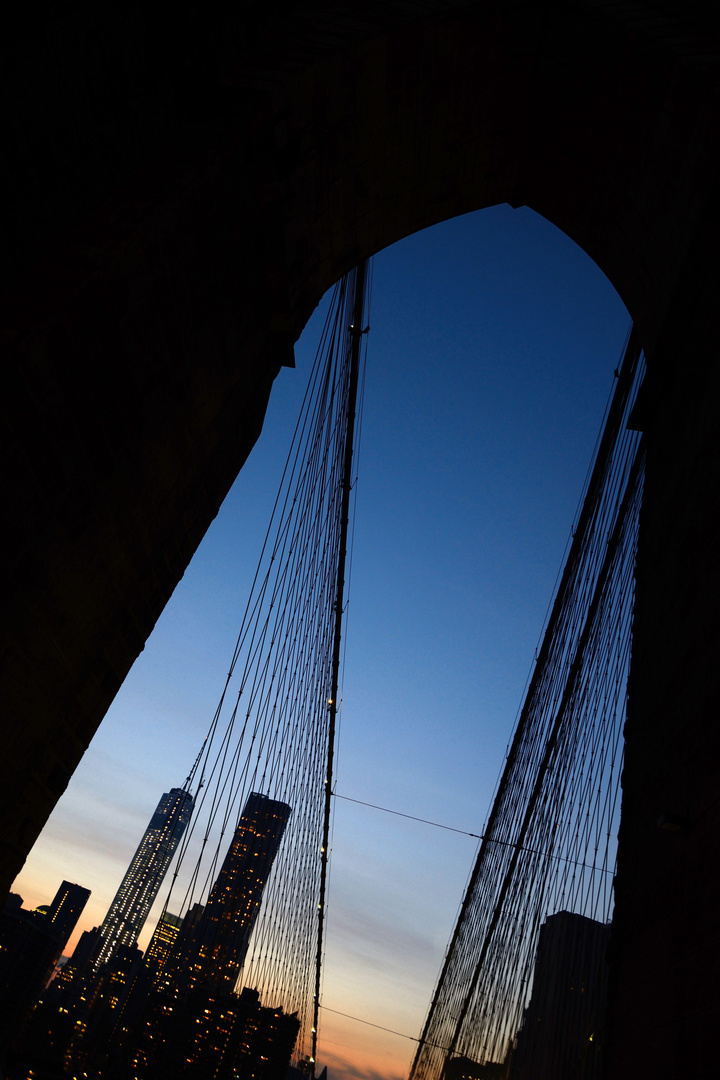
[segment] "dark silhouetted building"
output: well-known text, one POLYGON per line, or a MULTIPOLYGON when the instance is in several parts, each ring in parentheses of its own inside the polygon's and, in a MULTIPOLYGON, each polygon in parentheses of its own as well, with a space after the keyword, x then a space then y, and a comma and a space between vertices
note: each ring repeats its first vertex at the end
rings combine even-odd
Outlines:
POLYGON ((81 935, 67 967, 72 969, 83 971, 91 961, 93 956, 99 947, 100 938, 100 927, 94 927, 89 931, 84 931, 81 935))
POLYGON ((62 949, 66 945, 85 907, 90 895, 90 890, 76 884, 64 880, 46 914, 47 928, 53 932, 62 943, 62 949))
POLYGON ((178 844, 191 817, 194 801, 189 792, 180 788, 173 788, 161 798, 100 929, 102 941, 94 962, 96 967, 108 961, 122 945, 134 948, 156 897, 178 844))
POLYGON ((531 997, 518 1037, 510 1075, 513 1080, 595 1080, 600 1076, 600 1056, 607 984, 606 950, 610 926, 580 915, 563 911, 547 918, 540 930, 531 997))
POLYGON ((493 1062, 479 1063, 469 1058, 462 1056, 451 1057, 445 1064, 443 1072, 443 1080, 506 1080, 509 1073, 510 1063, 508 1054, 508 1060, 501 1062, 493 1062))
POLYGON ((0 918, 0 1039, 5 1042, 14 1035, 35 1004, 49 979, 90 895, 90 890, 64 880, 51 905, 30 911, 22 908, 22 899, 16 894, 11 894, 0 918))
POLYGON ((285 1014, 282 1008, 268 1008, 260 1005, 257 991, 245 988, 240 995, 215 992, 196 986, 180 1004, 157 998, 147 1017, 133 1061, 131 1075, 140 1080, 277 1080, 284 1080, 299 1028, 299 1020, 295 1014, 285 1014))

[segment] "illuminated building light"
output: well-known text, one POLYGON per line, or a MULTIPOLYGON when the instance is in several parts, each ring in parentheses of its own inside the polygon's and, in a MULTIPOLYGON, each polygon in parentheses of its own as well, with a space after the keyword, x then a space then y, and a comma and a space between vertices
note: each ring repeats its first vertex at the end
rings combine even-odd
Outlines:
POLYGON ((94 963, 95 969, 110 959, 122 945, 134 947, 156 897, 178 844, 191 817, 194 801, 190 793, 180 788, 173 788, 161 798, 101 926, 101 946, 94 963))

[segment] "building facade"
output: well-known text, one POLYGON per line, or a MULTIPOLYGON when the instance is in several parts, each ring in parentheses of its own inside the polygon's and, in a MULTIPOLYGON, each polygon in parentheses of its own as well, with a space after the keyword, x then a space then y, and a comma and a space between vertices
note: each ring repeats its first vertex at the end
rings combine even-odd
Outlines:
POLYGON ((263 892, 291 812, 290 806, 253 791, 248 798, 220 872, 212 888, 197 930, 197 951, 191 982, 219 992, 232 992, 246 956, 251 933, 260 908, 263 892))
POLYGON ((176 944, 183 922, 182 918, 166 911, 159 919, 145 954, 145 961, 152 974, 153 979, 157 979, 163 970, 176 944))
POLYGON ((90 896, 90 890, 77 884, 64 880, 47 912, 47 922, 48 928, 58 939, 61 943, 61 948, 65 947, 83 911, 90 896))
POLYGON ((100 928, 101 944, 95 959, 95 967, 108 961, 122 945, 135 946, 180 840, 191 817, 194 801, 189 792, 181 788, 172 788, 170 792, 163 794, 100 928))

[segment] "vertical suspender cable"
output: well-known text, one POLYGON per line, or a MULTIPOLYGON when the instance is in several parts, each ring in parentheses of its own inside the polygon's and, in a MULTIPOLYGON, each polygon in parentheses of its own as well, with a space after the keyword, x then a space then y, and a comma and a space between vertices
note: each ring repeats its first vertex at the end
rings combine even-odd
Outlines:
MULTIPOLYGON (((568 595, 573 577, 593 527, 593 517, 611 466, 617 438, 622 429, 628 404, 631 399, 641 351, 637 334, 634 328, 629 337, 618 380, 581 513, 534 671, 483 838, 418 1044, 410 1072, 410 1080, 427 1080, 423 1062, 426 1046, 436 1046, 446 992, 453 979, 451 969, 460 950, 461 937, 468 931, 478 904, 477 887, 497 842, 496 825, 507 803, 510 784, 516 771, 526 731, 535 721, 533 710, 536 692, 542 681, 552 652, 555 629, 568 605, 568 595)), ((445 1052, 446 1061, 453 1055, 476 986, 482 964, 502 906, 502 900, 511 879, 529 819, 529 813, 524 820, 520 837, 516 837, 515 848, 495 910, 473 964, 473 973, 457 1013, 453 1013, 453 1033, 445 1052)), ((545 771, 554 740, 552 727, 541 773, 545 771)), ((556 716, 556 727, 562 719, 566 706, 564 702, 556 716)), ((533 793, 532 804, 538 801, 539 781, 533 793)), ((640 467, 640 453, 636 465, 640 467)))
POLYGON ((343 470, 339 554, 334 606, 335 615, 330 698, 328 702, 329 712, 323 836, 321 851, 321 873, 318 912, 318 928, 312 1034, 311 1075, 315 1075, 324 928, 325 903, 328 863, 333 771, 340 661, 340 656, 350 495, 352 484, 352 465, 355 422, 366 273, 366 262, 362 261, 356 268, 353 313, 353 321, 350 331, 351 362, 350 367, 343 470))
POLYGON ((582 632, 571 664, 561 702, 545 745, 544 753, 531 794, 528 800, 509 864, 495 904, 495 908, 479 952, 472 977, 468 986, 456 1023, 452 1039, 446 1051, 446 1065, 455 1052, 458 1040, 472 999, 474 994, 490 943, 501 916, 506 896, 525 841, 525 837, 542 791, 546 775, 556 747, 559 729, 565 721, 570 703, 581 673, 585 650, 619 544, 619 538, 625 523, 625 516, 635 494, 637 478, 644 463, 644 440, 641 440, 635 457, 631 474, 612 536, 608 538, 606 554, 596 584, 592 601, 585 619, 582 632))

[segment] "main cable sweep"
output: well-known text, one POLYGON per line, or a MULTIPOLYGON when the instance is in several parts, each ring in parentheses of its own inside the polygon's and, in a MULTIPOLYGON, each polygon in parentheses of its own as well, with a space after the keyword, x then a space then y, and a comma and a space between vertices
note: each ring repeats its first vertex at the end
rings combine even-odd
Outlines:
POLYGON ((603 952, 612 913, 612 879, 618 822, 626 691, 631 639, 634 561, 644 470, 644 443, 640 433, 630 430, 629 421, 642 377, 643 363, 636 335, 631 333, 565 566, 493 804, 411 1068, 411 1080, 438 1080, 463 1075, 523 1078, 542 1074, 550 1054, 564 1076, 581 1067, 586 1080, 598 1075, 605 970, 596 958, 603 952), (580 981, 583 963, 596 974, 584 977, 593 1010, 570 1015, 569 1006, 540 1000, 541 986, 548 981, 555 987, 580 981), (592 1029, 577 1034, 584 1022, 592 1029))

